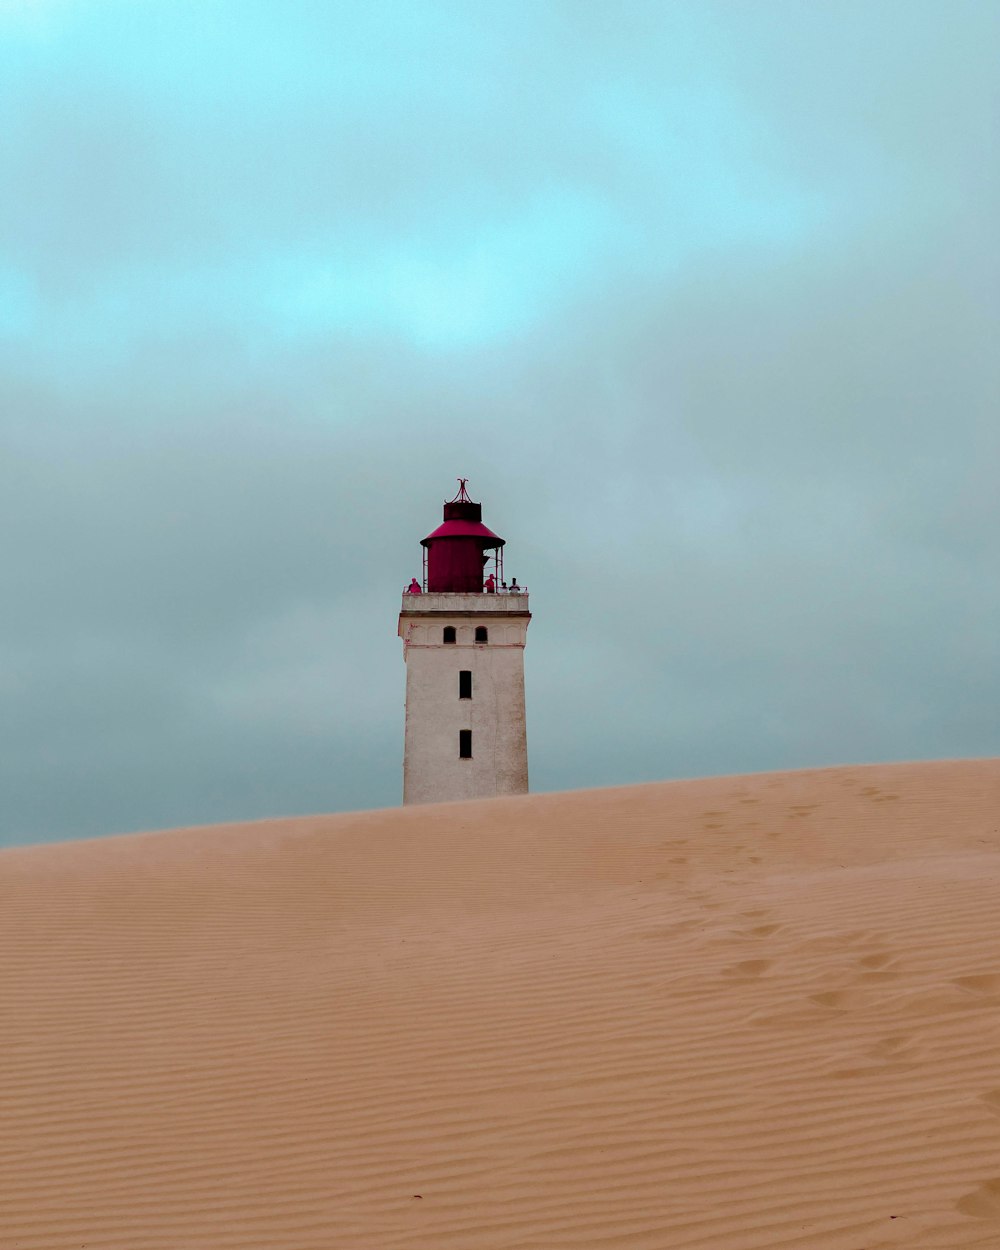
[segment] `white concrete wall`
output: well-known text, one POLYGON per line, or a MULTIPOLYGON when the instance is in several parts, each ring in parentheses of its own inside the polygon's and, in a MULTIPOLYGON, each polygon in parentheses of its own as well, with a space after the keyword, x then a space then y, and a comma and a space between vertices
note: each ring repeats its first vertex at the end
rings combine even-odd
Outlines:
POLYGON ((529 615, 527 595, 426 594, 418 596, 404 595, 399 624, 406 665, 406 710, 404 756, 404 804, 527 793, 528 785, 523 659, 529 615), (459 671, 464 669, 472 672, 472 699, 459 699, 459 671), (459 758, 459 730, 472 730, 472 759, 459 758), (476 645, 473 632, 478 624, 488 627, 489 642, 476 645), (450 625, 456 629, 457 643, 443 643, 443 629, 450 625))

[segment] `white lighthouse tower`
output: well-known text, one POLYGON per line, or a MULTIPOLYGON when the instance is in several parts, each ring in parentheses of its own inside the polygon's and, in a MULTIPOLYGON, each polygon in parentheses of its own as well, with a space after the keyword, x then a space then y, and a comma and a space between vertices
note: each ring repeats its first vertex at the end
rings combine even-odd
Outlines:
POLYGON ((403 641, 406 667, 406 699, 403 800, 404 805, 527 793, 528 783, 523 660, 529 616, 527 591, 503 588, 503 541, 482 523, 482 508, 466 494, 466 480, 461 478, 458 496, 444 504, 444 523, 422 540, 424 563, 422 584, 415 579, 403 596, 398 631, 403 641))

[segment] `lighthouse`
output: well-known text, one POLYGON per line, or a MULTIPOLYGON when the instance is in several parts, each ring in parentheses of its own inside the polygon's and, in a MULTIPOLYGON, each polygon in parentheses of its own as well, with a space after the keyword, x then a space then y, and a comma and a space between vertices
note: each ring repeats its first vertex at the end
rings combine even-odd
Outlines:
POLYGON ((459 493, 444 505, 443 523, 423 540, 423 578, 414 578, 403 595, 398 630, 403 646, 406 674, 403 804, 436 802, 527 793, 528 785, 523 656, 530 616, 527 590, 505 583, 503 561, 504 541, 482 523, 482 505, 471 500, 466 489, 466 479, 459 479, 459 493))

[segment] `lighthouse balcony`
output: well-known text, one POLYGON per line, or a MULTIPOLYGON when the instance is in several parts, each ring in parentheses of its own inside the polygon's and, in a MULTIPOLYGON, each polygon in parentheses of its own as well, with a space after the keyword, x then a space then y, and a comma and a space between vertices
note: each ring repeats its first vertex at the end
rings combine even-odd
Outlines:
POLYGON ((427 592, 419 594, 402 593, 401 616, 426 615, 470 615, 523 616, 529 614, 529 597, 526 592, 514 593, 502 591, 494 593, 461 593, 427 592))

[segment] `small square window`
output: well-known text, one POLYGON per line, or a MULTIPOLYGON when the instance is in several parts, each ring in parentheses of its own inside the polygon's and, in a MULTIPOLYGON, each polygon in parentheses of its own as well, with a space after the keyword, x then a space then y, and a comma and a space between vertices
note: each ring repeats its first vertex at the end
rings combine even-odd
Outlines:
POLYGON ((456 628, 453 626, 447 626, 443 628, 443 643, 448 644, 452 644, 456 643, 456 628))
POLYGON ((488 629, 484 626, 477 626, 475 629, 475 634, 474 639, 476 643, 488 643, 488 629))

